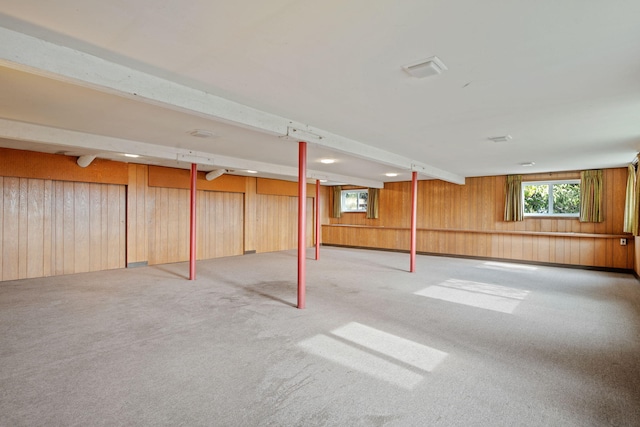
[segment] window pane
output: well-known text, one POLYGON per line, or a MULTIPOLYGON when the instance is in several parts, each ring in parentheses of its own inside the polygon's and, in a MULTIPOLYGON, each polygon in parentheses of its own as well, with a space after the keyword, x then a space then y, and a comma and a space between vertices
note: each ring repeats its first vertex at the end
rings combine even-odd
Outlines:
POLYGON ((367 208, 368 194, 367 192, 362 192, 357 195, 359 195, 358 204, 358 210, 362 210, 366 211, 367 208))
POLYGON ((560 184, 553 184, 553 213, 558 214, 579 214, 580 210, 580 185, 577 183, 564 183, 560 184))
POLYGON ((549 213, 549 184, 544 184, 542 185, 525 185, 523 189, 524 197, 524 213, 535 214, 540 214, 549 213))
POLYGON ((342 203, 341 207, 343 212, 365 212, 367 208, 368 195, 368 191, 364 190, 342 190, 342 203))
POLYGON ((344 205, 345 210, 356 210, 358 201, 358 194, 356 193, 350 192, 345 194, 345 207, 344 205))

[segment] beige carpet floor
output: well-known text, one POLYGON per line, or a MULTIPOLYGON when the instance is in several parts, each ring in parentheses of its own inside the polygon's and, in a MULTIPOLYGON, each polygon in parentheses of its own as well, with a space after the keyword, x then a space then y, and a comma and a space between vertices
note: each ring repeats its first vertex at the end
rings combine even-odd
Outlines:
POLYGON ((632 275, 478 260, 417 256, 417 273, 408 273, 409 258, 406 254, 324 247, 319 261, 307 260, 307 309, 296 310, 296 252, 251 255, 198 262, 197 281, 186 281, 188 267, 186 263, 0 283, 0 426, 441 426, 640 426, 640 285, 632 275))

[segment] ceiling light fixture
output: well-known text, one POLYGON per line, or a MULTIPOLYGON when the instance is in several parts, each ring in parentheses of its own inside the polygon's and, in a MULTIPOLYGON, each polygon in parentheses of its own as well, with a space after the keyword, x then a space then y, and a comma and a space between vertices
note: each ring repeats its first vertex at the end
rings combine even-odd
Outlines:
POLYGON ((214 136, 214 133, 211 131, 199 129, 195 129, 191 131, 188 133, 192 136, 200 138, 210 138, 214 136))
POLYGON ((509 135, 502 135, 504 136, 500 136, 488 137, 488 139, 494 142, 507 142, 511 140, 513 136, 509 135))
POLYGON ((125 157, 134 158, 139 158, 140 156, 136 154, 124 154, 125 157))
POLYGON ((335 163, 335 159, 334 159, 324 158, 326 159, 321 159, 320 162, 324 164, 331 164, 335 163))
POLYGON ((319 181, 322 183, 326 183, 328 181, 325 179, 320 179, 319 181))
POLYGON ((245 172, 253 174, 257 174, 258 172, 254 170, 248 170, 245 172))
POLYGON ((530 167, 536 164, 534 163, 536 162, 524 162, 519 164, 522 166, 525 167, 530 167))
POLYGON ((442 61, 436 56, 431 57, 402 67, 407 73, 416 78, 421 78, 438 75, 444 71, 448 69, 442 61))
POLYGON ((388 177, 395 177, 399 175, 396 173, 386 173, 385 175, 388 177))

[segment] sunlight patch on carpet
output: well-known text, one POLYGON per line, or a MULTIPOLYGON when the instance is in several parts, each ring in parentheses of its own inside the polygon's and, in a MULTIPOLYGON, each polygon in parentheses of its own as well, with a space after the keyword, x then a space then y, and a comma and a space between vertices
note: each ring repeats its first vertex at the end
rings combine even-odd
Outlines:
POLYGON ((406 389, 413 389, 424 379, 424 375, 415 370, 431 372, 447 357, 447 353, 389 333, 354 322, 351 322, 330 332, 333 336, 320 334, 298 343, 298 346, 308 352, 375 378, 406 389))
POLYGON ((490 261, 476 267, 481 268, 503 271, 513 271, 530 272, 534 271, 539 268, 535 266, 511 263, 495 262, 490 261))
POLYGON ((437 285, 431 286, 416 292, 414 294, 427 297, 470 306, 511 314, 524 298, 528 297, 529 291, 497 285, 463 280, 450 279, 437 285))
POLYGON ((331 334, 341 337, 357 344, 375 351, 425 371, 430 372, 436 368, 439 363, 443 361, 447 353, 432 348, 401 337, 369 327, 356 322, 352 322, 344 326, 334 330, 331 334))

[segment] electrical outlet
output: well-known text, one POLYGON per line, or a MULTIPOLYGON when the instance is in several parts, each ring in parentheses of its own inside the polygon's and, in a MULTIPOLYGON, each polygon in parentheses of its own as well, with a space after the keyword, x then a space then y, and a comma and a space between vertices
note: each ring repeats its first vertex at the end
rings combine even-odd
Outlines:
POLYGON ((625 238, 621 238, 620 241, 620 245, 623 246, 627 245, 627 239, 625 238))

